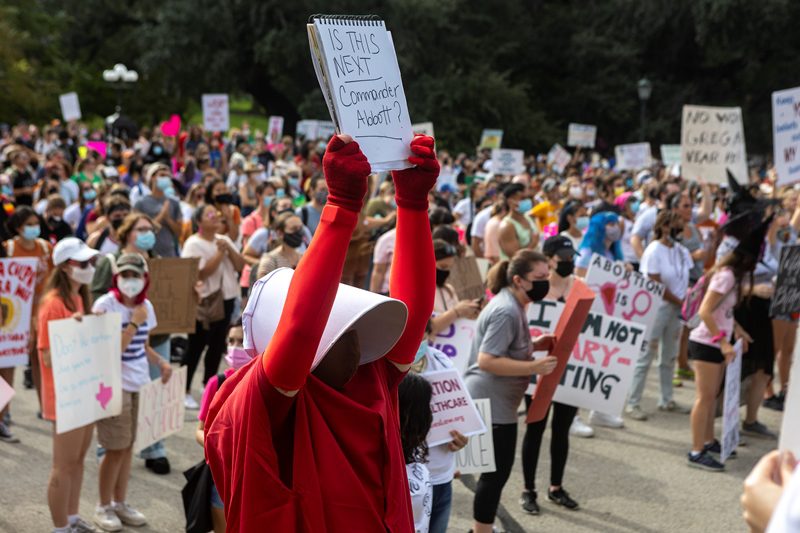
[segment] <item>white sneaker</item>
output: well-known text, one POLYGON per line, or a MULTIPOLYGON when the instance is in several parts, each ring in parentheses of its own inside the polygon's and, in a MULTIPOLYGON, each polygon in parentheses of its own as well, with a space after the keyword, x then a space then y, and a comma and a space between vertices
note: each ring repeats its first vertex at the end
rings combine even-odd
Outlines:
POLYGON ((580 417, 576 415, 570 427, 569 434, 572 436, 584 438, 590 438, 594 436, 594 430, 588 425, 583 422, 580 417))
POLYGON ((79 516, 76 521, 70 527, 70 533, 98 533, 98 530, 96 529, 90 524, 81 518, 79 516))
POLYGON ((122 523, 111 505, 107 506, 102 506, 98 505, 96 508, 95 514, 93 519, 94 523, 104 531, 113 532, 122 530, 122 523))
POLYGON ((624 422, 622 417, 609 415, 595 411, 591 411, 589 421, 590 425, 605 427, 618 429, 624 427, 624 422))
POLYGON ((187 394, 185 397, 184 402, 185 408, 191 410, 199 410, 199 405, 195 399, 190 395, 192 394, 187 394))
POLYGON ((113 506, 114 511, 118 517, 125 525, 137 527, 145 525, 147 521, 143 514, 125 502, 116 502, 113 506))

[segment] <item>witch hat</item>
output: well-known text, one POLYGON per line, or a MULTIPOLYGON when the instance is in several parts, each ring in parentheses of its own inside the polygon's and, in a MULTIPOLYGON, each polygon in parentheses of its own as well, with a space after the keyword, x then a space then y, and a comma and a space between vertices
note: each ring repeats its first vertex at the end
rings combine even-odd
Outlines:
POLYGON ((750 255, 758 261, 763 257, 766 235, 775 215, 771 215, 763 220, 754 227, 741 239, 735 249, 735 251, 742 255, 750 255))
POLYGON ((732 236, 741 241, 745 239, 752 230, 762 222, 767 208, 779 201, 772 199, 768 200, 757 198, 751 193, 749 189, 740 185, 731 172, 727 169, 727 174, 730 193, 728 197, 727 209, 728 219, 721 228, 725 234, 732 236))

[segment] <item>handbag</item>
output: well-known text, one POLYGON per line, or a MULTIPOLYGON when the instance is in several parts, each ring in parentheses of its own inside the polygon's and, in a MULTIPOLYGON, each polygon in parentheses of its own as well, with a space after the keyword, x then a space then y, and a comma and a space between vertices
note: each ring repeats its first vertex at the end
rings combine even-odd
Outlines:
POLYGON ((204 329, 209 330, 211 322, 217 322, 223 320, 225 316, 224 301, 222 289, 224 273, 220 280, 220 288, 207 296, 201 299, 197 307, 196 316, 196 320, 202 324, 204 329))
POLYGON ((204 459, 183 473, 187 482, 181 491, 186 521, 186 533, 206 533, 213 530, 210 500, 213 480, 210 468, 204 459))

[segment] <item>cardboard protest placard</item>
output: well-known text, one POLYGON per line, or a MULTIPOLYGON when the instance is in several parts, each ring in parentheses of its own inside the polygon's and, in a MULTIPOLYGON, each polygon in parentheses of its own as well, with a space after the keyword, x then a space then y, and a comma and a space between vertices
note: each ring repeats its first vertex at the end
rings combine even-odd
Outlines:
POLYGON ((586 283, 598 296, 593 305, 592 312, 603 314, 644 325, 648 331, 652 329, 656 313, 662 302, 665 288, 662 284, 648 278, 638 272, 628 270, 622 262, 612 261, 597 254, 593 254, 586 278, 586 283))
MULTIPOLYGON (((796 457, 800 458, 800 426, 797 422, 800 418, 800 387, 796 386, 791 386, 787 389, 784 405, 782 424, 778 449, 791 451, 796 457)), ((798 364, 800 351, 800 343, 798 343, 794 352, 794 363, 791 368, 789 383, 800 383, 800 364, 798 364)))
POLYGON ((504 130, 498 129, 484 129, 482 132, 479 147, 481 149, 485 148, 492 149, 501 149, 504 130))
POLYGON ((269 116, 268 136, 268 140, 269 144, 276 144, 280 142, 283 135, 284 117, 280 116, 269 116))
MULTIPOLYGON (((618 417, 622 412, 633 378, 635 362, 631 355, 637 355, 647 342, 645 326, 602 314, 590 312, 585 322, 552 400, 568 405, 593 410, 618 417)), ((564 303, 544 300, 529 304, 527 314, 532 337, 553 333, 556 323, 563 313, 564 303)), ((529 389, 529 394, 533 394, 536 388, 532 385, 529 389)))
POLYGON ((324 97, 337 131, 351 135, 359 144, 374 172, 409 168, 410 145, 413 133, 398 62, 391 36, 382 20, 359 20, 354 18, 315 16, 312 23, 307 25, 312 61, 324 97))
POLYGON ((137 453, 158 441, 182 430, 184 425, 185 411, 184 399, 187 376, 187 366, 180 366, 172 375, 167 383, 163 383, 160 377, 141 387, 139 391, 139 399, 136 440, 133 450, 137 453))
POLYGON ((121 315, 117 313, 106 313, 101 315, 85 315, 80 322, 71 318, 49 322, 49 339, 54 383, 56 415, 56 432, 60 434, 121 413, 122 405, 121 360, 121 315))
POLYGON ((681 163, 681 144, 671 144, 669 145, 661 145, 660 148, 662 162, 665 166, 669 167, 681 163))
POLYGON ((434 126, 432 122, 424 122, 422 123, 412 124, 412 130, 414 134, 421 134, 430 136, 435 138, 434 131, 434 126))
POLYGON ((459 299, 479 299, 485 297, 485 290, 483 280, 476 258, 472 255, 461 257, 457 257, 451 269, 448 281, 456 291, 457 295, 459 299))
POLYGON ((572 155, 558 143, 555 143, 548 153, 547 158, 547 163, 551 165, 552 169, 559 173, 563 173, 566 167, 572 159, 572 155))
POLYGON ((460 375, 464 375, 468 367, 473 339, 474 339, 477 327, 477 321, 472 319, 460 318, 452 323, 448 328, 436 335, 432 341, 429 341, 429 345, 437 349, 449 357, 453 365, 460 375))
POLYGON ((151 285, 148 291, 148 298, 153 305, 158 321, 158 326, 150 334, 175 333, 193 333, 195 329, 195 324, 197 297, 194 287, 198 277, 198 258, 156 258, 149 261, 148 265, 151 285))
POLYGON ((595 148, 597 127, 593 125, 570 123, 568 126, 568 135, 567 146, 575 147, 595 148))
POLYGON ((777 178, 776 185, 786 185, 800 181, 800 87, 772 92, 772 112, 774 161, 777 178))
POLYGON ((460 375, 456 368, 438 371, 426 372, 421 375, 431 384, 433 392, 431 400, 431 408, 433 416, 431 427, 426 440, 429 447, 451 442, 453 438, 449 432, 455 430, 468 437, 486 432, 486 428, 460 375))
POLYGON ((82 117, 78 96, 75 91, 59 95, 59 100, 62 116, 65 122, 68 122, 81 119, 82 117))
POLYGON ((230 127, 229 102, 228 94, 202 94, 202 103, 204 130, 212 132, 222 132, 227 131, 230 127))
POLYGON ((694 180, 701 178, 710 183, 727 183, 726 170, 730 170, 740 183, 746 183, 748 179, 745 145, 741 107, 714 107, 686 105, 683 108, 681 138, 681 174, 685 179, 694 180))
POLYGON ((556 357, 558 361, 556 367, 551 374, 539 377, 537 384, 526 419, 527 423, 537 422, 543 419, 547 412, 556 389, 564 373, 576 342, 595 298, 595 294, 577 277, 574 282, 555 330, 556 342, 548 354, 556 357))
POLYGON ((733 361, 726 365, 725 384, 724 390, 720 462, 724 463, 738 445, 740 437, 739 432, 740 406, 741 372, 743 348, 742 341, 738 340, 734 345, 735 355, 733 361))
POLYGON ((648 167, 652 164, 650 144, 646 142, 642 143, 638 143, 619 145, 615 147, 616 167, 617 170, 637 170, 648 167))
POLYGON ((524 163, 524 151, 511 149, 493 149, 491 152, 491 170, 494 174, 507 175, 515 175, 524 172, 525 168, 524 163))
POLYGON ((467 445, 456 453, 456 470, 463 474, 476 474, 487 473, 496 471, 493 441, 491 403, 490 399, 475 399, 474 404, 487 430, 486 432, 471 437, 467 445))
POLYGON ((800 311, 800 245, 790 245, 782 247, 775 291, 772 299, 770 315, 786 315, 800 311))
POLYGON ((37 279, 37 258, 7 258, 0 260, 0 368, 20 366, 28 363, 28 349, 34 292, 37 279))
POLYGON ((0 410, 4 409, 6 405, 10 402, 15 393, 14 389, 2 378, 0 378, 0 410))

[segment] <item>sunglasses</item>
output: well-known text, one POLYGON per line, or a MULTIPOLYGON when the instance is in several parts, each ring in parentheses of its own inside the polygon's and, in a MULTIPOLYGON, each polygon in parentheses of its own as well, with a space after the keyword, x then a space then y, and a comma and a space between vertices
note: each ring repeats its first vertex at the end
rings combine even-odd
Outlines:
POLYGON ((70 259, 68 260, 68 264, 78 268, 84 269, 90 266, 95 266, 97 260, 96 256, 86 261, 78 261, 70 259))

